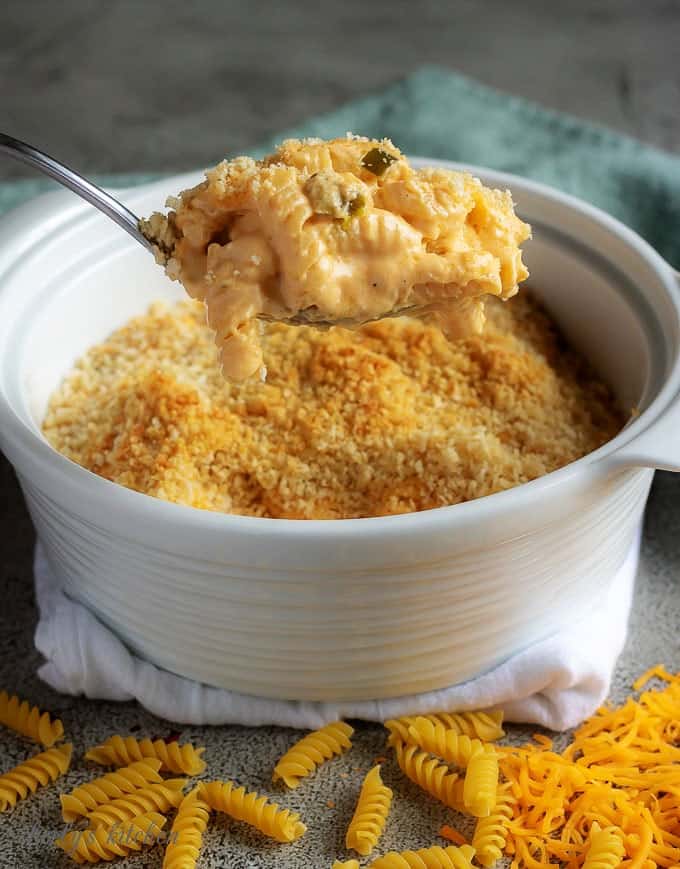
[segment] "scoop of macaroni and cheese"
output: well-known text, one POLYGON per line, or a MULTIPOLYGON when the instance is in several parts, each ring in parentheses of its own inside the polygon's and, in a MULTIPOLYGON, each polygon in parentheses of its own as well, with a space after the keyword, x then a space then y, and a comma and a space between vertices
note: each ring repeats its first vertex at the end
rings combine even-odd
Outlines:
POLYGON ((350 135, 333 140, 288 140, 272 155, 258 162, 246 156, 223 162, 207 173, 204 181, 170 200, 168 215, 155 214, 141 223, 144 233, 156 242, 159 256, 171 278, 180 280, 191 296, 206 302, 209 324, 215 332, 225 376, 237 381, 263 371, 258 319, 291 320, 300 323, 354 325, 404 311, 434 319, 449 336, 480 330, 484 322, 483 296, 489 294, 505 299, 517 292, 518 284, 528 276, 519 246, 530 236, 530 228, 516 216, 510 192, 486 188, 472 175, 436 167, 415 169, 389 140, 376 141, 350 135))

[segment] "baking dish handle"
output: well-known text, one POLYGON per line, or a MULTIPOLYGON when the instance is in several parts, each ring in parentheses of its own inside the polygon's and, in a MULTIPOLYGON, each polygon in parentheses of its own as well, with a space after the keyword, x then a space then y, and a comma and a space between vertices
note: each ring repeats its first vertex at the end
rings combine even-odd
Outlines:
MULTIPOLYGON (((618 467, 647 467, 663 470, 680 472, 680 387, 676 392, 658 418, 653 422, 639 435, 625 445, 611 457, 618 467)), ((673 270, 679 290, 680 290, 680 272, 673 270)))
POLYGON ((616 467, 646 467, 662 470, 680 472, 680 393, 678 393, 660 417, 638 436, 611 456, 612 462, 616 467))

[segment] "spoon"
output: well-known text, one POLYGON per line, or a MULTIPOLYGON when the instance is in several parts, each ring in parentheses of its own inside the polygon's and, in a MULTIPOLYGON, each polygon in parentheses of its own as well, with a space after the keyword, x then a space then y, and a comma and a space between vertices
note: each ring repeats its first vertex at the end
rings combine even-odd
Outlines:
POLYGON ((34 147, 4 133, 0 133, 0 152, 29 165, 39 170, 80 196, 101 211, 120 226, 149 251, 155 255, 154 244, 143 235, 139 227, 140 219, 118 200, 70 168, 34 147))
MULTIPOLYGON (((90 204, 97 208, 122 228, 158 260, 159 245, 152 239, 146 236, 142 230, 140 218, 114 197, 69 167, 31 145, 6 134, 0 132, 0 152, 39 170, 80 196, 90 204)), ((389 317, 407 316, 426 312, 427 306, 409 306, 384 313, 379 317, 359 321, 339 320, 333 321, 317 317, 315 310, 302 311, 289 318, 283 318, 279 321, 295 325, 305 325, 324 328, 336 325, 355 326, 389 317)), ((168 251, 161 251, 161 258, 168 255, 168 251)))

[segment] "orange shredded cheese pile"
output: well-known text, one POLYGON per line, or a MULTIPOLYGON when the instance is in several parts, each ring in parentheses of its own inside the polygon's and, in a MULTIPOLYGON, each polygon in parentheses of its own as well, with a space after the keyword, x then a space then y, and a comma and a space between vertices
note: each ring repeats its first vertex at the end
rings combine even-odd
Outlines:
POLYGON ((541 869, 559 863, 570 869, 583 865, 620 866, 626 869, 648 869, 680 866, 680 674, 672 675, 661 666, 651 669, 634 684, 640 690, 651 677, 663 680, 667 685, 661 690, 648 690, 617 708, 604 706, 575 732, 573 741, 559 754, 547 737, 536 737, 535 743, 519 747, 499 746, 500 769, 508 783, 513 815, 505 820, 505 853, 512 857, 512 868, 541 869))

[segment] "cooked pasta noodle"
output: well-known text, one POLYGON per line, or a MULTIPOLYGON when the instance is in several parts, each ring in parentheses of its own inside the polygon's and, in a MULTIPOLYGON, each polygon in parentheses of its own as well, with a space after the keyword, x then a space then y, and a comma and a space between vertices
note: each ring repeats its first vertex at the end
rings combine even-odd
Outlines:
POLYGON ((210 809, 207 803, 199 797, 198 786, 183 798, 172 826, 162 865, 164 869, 195 869, 202 844, 203 835, 209 819, 210 809))
POLYGON ((458 810, 463 807, 463 782, 456 773, 450 771, 449 767, 441 763, 413 745, 407 745, 398 741, 394 747, 399 766, 406 776, 422 789, 449 807, 458 810))
POLYGON ((15 805, 19 800, 24 799, 39 788, 53 782, 67 771, 71 762, 72 744, 64 744, 44 751, 32 757, 0 776, 0 813, 15 805))
POLYGON ((187 779, 169 779, 159 783, 153 784, 101 805, 86 815, 90 828, 101 826, 112 826, 149 812, 157 812, 164 813, 177 806, 181 803, 187 779))
POLYGON ((25 700, 21 701, 16 695, 11 696, 5 691, 0 691, 0 723, 18 733, 31 739, 47 748, 51 747, 62 738, 64 731, 62 722, 58 719, 52 720, 48 712, 41 712, 37 706, 32 706, 25 700))
POLYGON ((149 812, 132 819, 114 830, 105 827, 83 830, 72 830, 56 841, 55 845, 61 849, 75 862, 79 864, 113 860, 117 857, 124 857, 133 852, 139 851, 143 846, 150 846, 156 843, 166 822, 166 818, 159 813, 149 812))
POLYGON ((232 781, 215 781, 199 784, 199 795, 212 809, 226 813, 236 820, 243 821, 266 835, 280 842, 289 843, 301 837, 306 831, 305 825, 301 822, 298 814, 269 801, 266 797, 238 786, 232 781))
POLYGON ((372 768, 366 776, 361 789, 355 811, 346 834, 346 848, 354 850, 362 856, 367 856, 375 847, 384 829, 389 811, 393 795, 392 790, 383 783, 380 772, 380 764, 372 768))
POLYGON ((426 752, 436 755, 446 761, 461 767, 466 767, 472 757, 476 754, 487 750, 486 746, 479 739, 460 734, 453 730, 445 728, 441 723, 437 723, 422 717, 417 717, 408 730, 409 738, 408 742, 417 746, 426 752))
POLYGON ((131 736, 125 737, 114 735, 101 745, 92 748, 86 752, 85 758, 105 766, 124 766, 147 757, 157 758, 161 760, 163 770, 188 775, 198 775, 205 770, 206 764, 201 755, 206 750, 202 747, 196 748, 190 743, 181 745, 177 742, 167 742, 162 739, 151 740, 147 739, 138 740, 131 736))
POLYGON ((79 786, 69 793, 60 795, 63 820, 70 823, 80 816, 86 815, 101 805, 145 787, 152 783, 162 782, 159 772, 161 761, 154 758, 146 758, 79 786))
POLYGON ((435 846, 417 851, 389 852, 371 863, 368 869, 472 869, 472 859, 474 855, 474 850, 470 845, 456 846, 445 847, 435 846))
POLYGON ((510 785, 506 784, 499 788, 496 804, 490 815, 477 821, 472 841, 473 846, 476 852, 476 860, 486 869, 490 869, 496 862, 502 858, 508 835, 508 826, 513 814, 512 807, 515 801, 511 793, 510 785))
POLYGON ((624 856, 625 850, 622 838, 622 832, 612 825, 602 829, 597 822, 593 822, 588 839, 588 847, 583 864, 583 869, 615 869, 621 862, 624 856))
POLYGON ((274 782, 281 780, 290 788, 296 788, 302 778, 307 776, 325 761, 346 751, 351 745, 350 738, 354 731, 351 726, 341 721, 336 721, 307 735, 293 745, 281 758, 275 766, 273 777, 274 782))
POLYGON ((496 804, 499 773, 498 757, 495 751, 484 751, 473 755, 468 764, 464 782, 463 799, 466 810, 476 817, 481 818, 489 816, 496 804))

